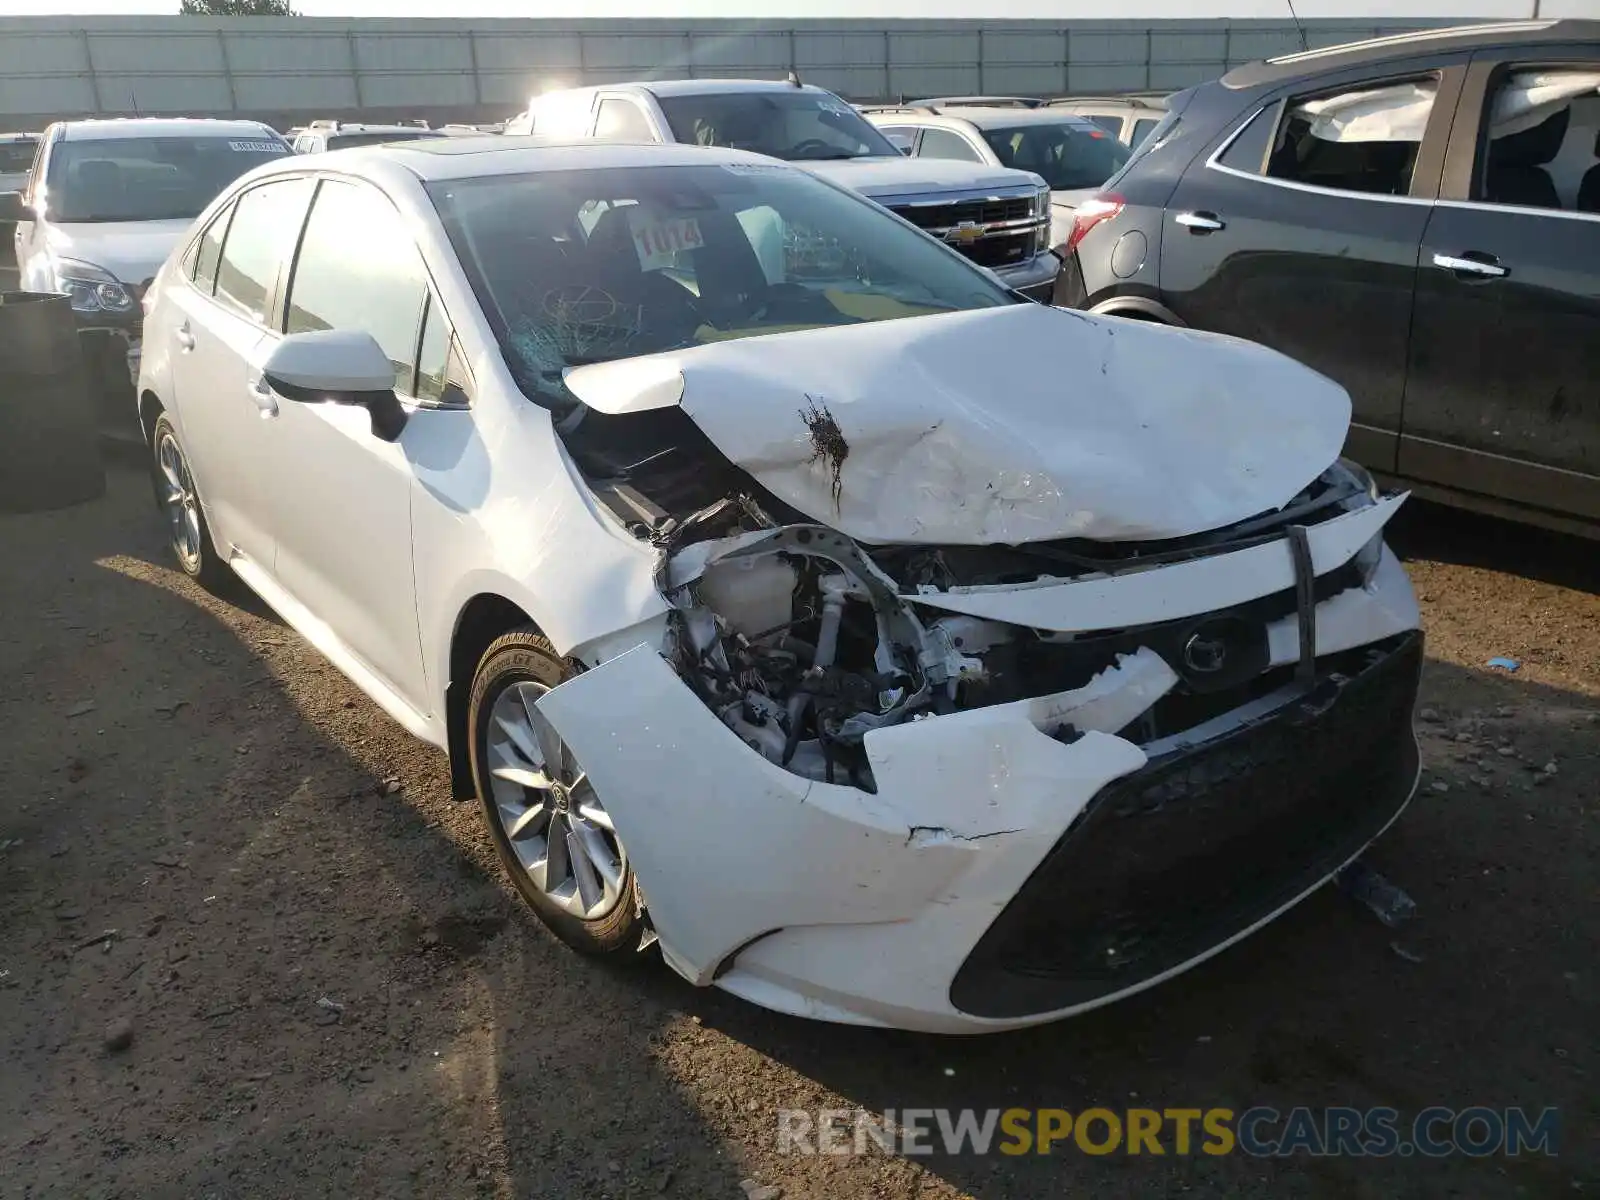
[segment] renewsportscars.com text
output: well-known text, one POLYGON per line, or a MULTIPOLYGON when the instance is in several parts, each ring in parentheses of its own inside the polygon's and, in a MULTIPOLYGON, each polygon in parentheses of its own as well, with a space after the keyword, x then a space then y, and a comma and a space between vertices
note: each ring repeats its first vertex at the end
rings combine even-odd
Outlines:
POLYGON ((1033 1109, 901 1109, 872 1114, 860 1109, 778 1110, 777 1147, 780 1153, 807 1155, 959 1155, 1080 1153, 1090 1155, 1247 1155, 1255 1157, 1408 1157, 1556 1155, 1560 1118, 1556 1108, 1428 1107, 1406 1118, 1396 1108, 1297 1107, 1286 1110, 1258 1106, 1238 1111, 1227 1108, 1033 1109))

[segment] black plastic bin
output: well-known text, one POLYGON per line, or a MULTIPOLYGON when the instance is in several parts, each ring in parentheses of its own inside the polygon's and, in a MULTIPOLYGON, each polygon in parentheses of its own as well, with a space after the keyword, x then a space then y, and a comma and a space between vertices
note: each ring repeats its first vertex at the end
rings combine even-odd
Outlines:
POLYGON ((0 293, 0 512, 30 512, 64 507, 100 497, 105 491, 105 476, 93 403, 89 391, 74 314, 65 295, 12 291, 0 293))

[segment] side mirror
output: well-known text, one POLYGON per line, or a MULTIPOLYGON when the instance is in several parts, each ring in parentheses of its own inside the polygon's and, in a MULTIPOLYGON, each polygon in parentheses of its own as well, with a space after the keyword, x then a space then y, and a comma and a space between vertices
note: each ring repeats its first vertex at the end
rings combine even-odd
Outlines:
POLYGON ((385 441, 396 442, 407 422, 407 414, 394 393, 395 367, 369 332, 349 330, 328 330, 288 335, 272 350, 262 369, 267 385, 288 400, 304 403, 331 403, 358 405, 368 409, 373 435, 385 441))
POLYGON ((0 192, 0 221, 7 222, 21 222, 33 220, 33 214, 24 203, 21 192, 0 192))

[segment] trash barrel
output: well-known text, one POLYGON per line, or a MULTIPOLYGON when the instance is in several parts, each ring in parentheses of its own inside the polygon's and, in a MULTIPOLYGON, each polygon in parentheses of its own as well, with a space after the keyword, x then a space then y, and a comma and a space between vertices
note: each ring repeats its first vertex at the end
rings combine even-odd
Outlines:
POLYGON ((99 497, 105 491, 105 476, 96 421, 73 313, 66 295, 14 291, 0 293, 0 512, 20 513, 65 507, 99 497))

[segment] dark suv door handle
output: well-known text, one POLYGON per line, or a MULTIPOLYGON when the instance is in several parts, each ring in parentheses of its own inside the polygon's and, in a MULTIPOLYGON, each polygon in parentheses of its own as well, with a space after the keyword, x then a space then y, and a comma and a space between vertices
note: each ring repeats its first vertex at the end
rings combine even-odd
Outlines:
POLYGON ((1496 256, 1474 251, 1469 251, 1459 256, 1455 256, 1435 253, 1432 258, 1434 266, 1461 274, 1467 274, 1490 278, 1502 278, 1509 274, 1508 269, 1500 265, 1496 256))
POLYGON ((1214 212, 1197 211, 1178 213, 1175 218, 1176 223, 1189 229, 1192 233, 1201 234, 1219 230, 1225 228, 1225 224, 1214 212))

